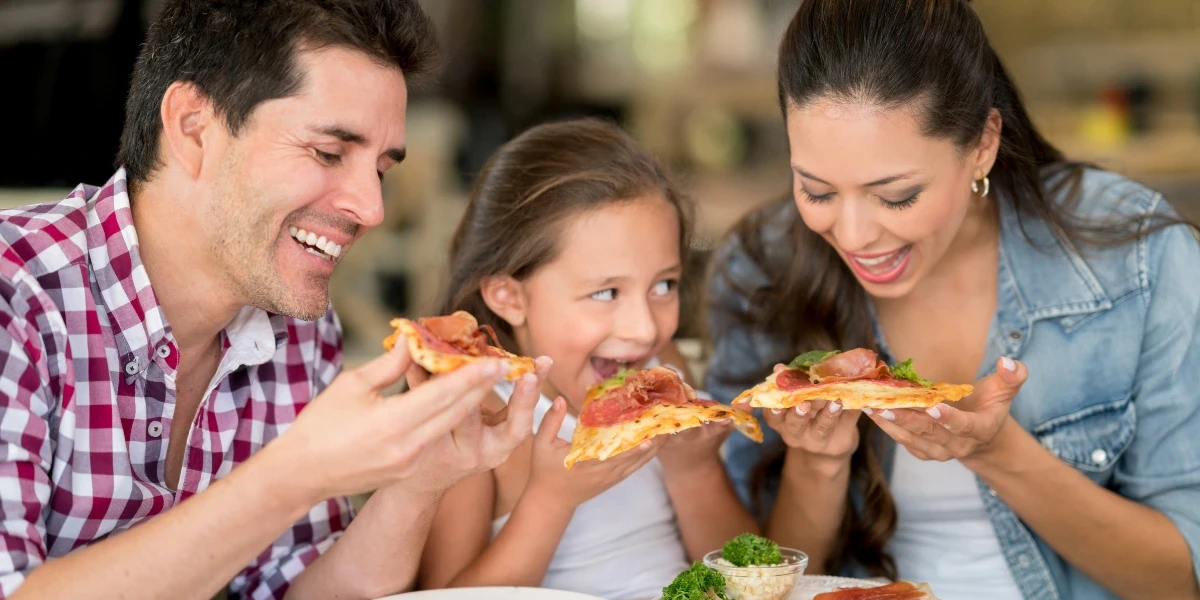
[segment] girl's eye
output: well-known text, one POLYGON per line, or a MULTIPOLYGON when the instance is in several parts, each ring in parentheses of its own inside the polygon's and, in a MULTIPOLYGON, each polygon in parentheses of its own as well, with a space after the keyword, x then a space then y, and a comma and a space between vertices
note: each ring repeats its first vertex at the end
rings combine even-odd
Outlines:
POLYGON ((824 194, 818 195, 813 194, 802 186, 800 187, 801 191, 804 195, 811 203, 818 204, 826 202, 833 198, 834 192, 829 192, 824 194))
POLYGON ((917 199, 921 192, 917 192, 905 199, 895 201, 881 198, 883 201, 886 208, 898 210, 910 207, 917 199))
POLYGON ((678 285, 678 280, 674 279, 669 279, 657 282, 652 289, 652 293, 657 296, 665 296, 671 293, 678 285))
POLYGON ((614 288, 609 288, 594 293, 590 295, 590 298, 602 301, 610 301, 615 300, 618 291, 614 288))
POLYGON ((324 152, 320 150, 314 150, 316 157, 322 162, 328 165, 335 165, 340 163, 342 157, 340 155, 324 152))

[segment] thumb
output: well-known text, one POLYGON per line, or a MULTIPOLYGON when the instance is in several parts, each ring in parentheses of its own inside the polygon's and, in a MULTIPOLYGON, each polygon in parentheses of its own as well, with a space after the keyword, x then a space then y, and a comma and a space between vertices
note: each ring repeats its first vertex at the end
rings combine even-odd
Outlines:
POLYGON ((412 363, 406 343, 397 343, 392 349, 352 371, 368 388, 374 391, 380 391, 398 382, 412 363))
POLYGON ((545 414, 537 431, 535 437, 536 444, 550 446, 558 437, 559 432, 565 419, 566 411, 565 401, 562 397, 558 397, 554 401, 550 410, 545 414))
POLYGON ((1016 397, 1028 376, 1028 371, 1024 364, 1007 357, 998 358, 996 372, 982 379, 973 394, 980 404, 991 404, 999 402, 1010 402, 1016 397))

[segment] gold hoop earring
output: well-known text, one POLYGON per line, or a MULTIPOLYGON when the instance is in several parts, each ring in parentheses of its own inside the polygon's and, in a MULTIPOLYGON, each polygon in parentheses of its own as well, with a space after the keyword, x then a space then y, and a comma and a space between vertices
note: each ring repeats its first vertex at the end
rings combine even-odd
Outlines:
POLYGON ((990 190, 990 182, 988 177, 984 176, 982 179, 982 192, 981 194, 979 183, 976 181, 972 181, 971 188, 972 192, 980 195, 981 198, 987 196, 990 190))

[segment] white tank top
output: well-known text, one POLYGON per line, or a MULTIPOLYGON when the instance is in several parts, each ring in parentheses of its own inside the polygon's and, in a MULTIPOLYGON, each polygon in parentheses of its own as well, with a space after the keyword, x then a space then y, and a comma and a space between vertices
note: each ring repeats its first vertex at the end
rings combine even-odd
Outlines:
POLYGON ((1019 599, 1023 597, 1010 571, 980 495, 974 474, 957 460, 943 462, 919 460, 902 446, 897 445, 890 486, 898 511, 897 529, 889 544, 889 551, 896 561, 901 579, 928 583, 941 600, 973 599, 978 600, 1019 599))
MULTIPOLYGON (((657 458, 613 487, 579 506, 565 531, 549 565, 542 587, 583 593, 611 600, 626 600, 654 598, 689 564, 663 477, 663 468, 657 458)), ((543 395, 535 409, 534 422, 535 432, 553 402, 543 395)), ((558 436, 570 440, 578 421, 568 413, 558 436)), ((492 531, 493 540, 507 522, 508 514, 493 520, 492 531)), ((495 388, 502 399, 508 400, 513 384, 503 383, 495 388)))

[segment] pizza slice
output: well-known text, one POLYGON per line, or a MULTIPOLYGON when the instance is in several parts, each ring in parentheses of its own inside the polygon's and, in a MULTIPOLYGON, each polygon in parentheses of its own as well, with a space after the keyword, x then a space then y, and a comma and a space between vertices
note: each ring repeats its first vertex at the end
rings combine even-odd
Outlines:
POLYGON ((937 600, 928 584, 901 581, 877 587, 862 587, 844 588, 815 595, 812 600, 937 600))
POLYGON ((840 402, 844 409, 927 408, 943 402, 956 402, 972 392, 974 386, 965 384, 934 383, 920 377, 913 368, 911 359, 890 367, 869 349, 859 348, 847 352, 831 351, 813 351, 800 355, 789 364, 787 369, 772 374, 763 382, 739 395, 733 403, 748 401, 750 406, 777 409, 792 407, 804 401, 826 400, 840 402))
POLYGON ((674 433, 722 419, 732 419, 738 431, 761 443, 763 434, 756 419, 745 411, 713 401, 699 400, 694 390, 673 369, 659 366, 647 369, 623 371, 612 378, 590 388, 579 416, 569 452, 563 464, 569 469, 580 460, 596 459, 603 460, 634 448, 657 435, 674 433))
POLYGON ((534 371, 534 362, 532 358, 515 355, 504 350, 490 326, 480 326, 474 316, 464 311, 458 311, 450 315, 422 318, 415 321, 401 318, 392 320, 391 325, 396 330, 383 341, 384 348, 389 351, 403 338, 414 362, 433 374, 449 373, 471 362, 491 358, 501 359, 507 366, 506 380, 514 381, 523 375, 534 371), (489 338, 495 344, 489 346, 489 338))

